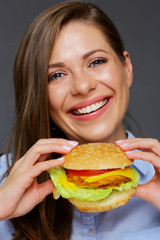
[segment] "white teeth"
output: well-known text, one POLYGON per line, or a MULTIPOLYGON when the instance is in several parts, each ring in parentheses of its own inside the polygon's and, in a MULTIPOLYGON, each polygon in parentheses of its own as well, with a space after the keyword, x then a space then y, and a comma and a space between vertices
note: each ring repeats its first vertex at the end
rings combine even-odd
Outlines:
POLYGON ((107 104, 108 100, 108 99, 101 101, 86 107, 76 110, 73 111, 73 114, 79 115, 89 113, 95 111, 99 109, 105 105, 107 104))
POLYGON ((80 108, 78 111, 79 114, 83 114, 83 112, 80 108))

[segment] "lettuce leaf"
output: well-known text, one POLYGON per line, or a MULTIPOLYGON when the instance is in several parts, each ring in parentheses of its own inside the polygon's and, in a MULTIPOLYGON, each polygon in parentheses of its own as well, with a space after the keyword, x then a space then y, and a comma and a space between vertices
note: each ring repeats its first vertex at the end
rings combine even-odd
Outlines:
POLYGON ((137 187, 138 182, 140 177, 139 173, 134 169, 132 169, 135 178, 130 181, 126 183, 121 184, 119 187, 111 187, 106 189, 100 188, 97 189, 93 188, 88 188, 86 187, 82 188, 73 183, 72 183, 68 181, 65 173, 62 167, 58 167, 56 168, 52 168, 48 171, 55 187, 56 187, 59 194, 64 198, 74 198, 81 201, 96 201, 101 200, 107 197, 113 191, 124 191, 128 190, 132 187, 137 187))

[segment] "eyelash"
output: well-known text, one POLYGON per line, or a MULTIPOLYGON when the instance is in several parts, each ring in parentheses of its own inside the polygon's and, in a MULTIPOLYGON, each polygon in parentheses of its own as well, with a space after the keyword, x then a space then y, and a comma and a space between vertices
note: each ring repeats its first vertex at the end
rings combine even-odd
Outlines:
POLYGON ((66 75, 62 72, 56 72, 48 76, 48 82, 52 80, 55 80, 61 78, 63 76, 59 76, 58 75, 62 74, 60 75, 66 75), (57 77, 55 77, 56 75, 57 75, 57 77))
MULTIPOLYGON (((100 65, 107 62, 109 60, 102 58, 98 58, 96 59, 90 63, 89 62, 89 67, 97 67, 95 66, 100 65)), ((63 72, 57 71, 59 72, 56 72, 48 76, 48 82, 52 81, 50 80, 55 80, 63 77, 65 74, 63 72), (59 76, 59 75, 63 75, 63 76, 59 76)))
POLYGON ((92 64, 96 64, 92 66, 95 67, 96 67, 96 66, 107 62, 107 59, 103 58, 98 58, 96 59, 89 64, 90 67, 92 64))

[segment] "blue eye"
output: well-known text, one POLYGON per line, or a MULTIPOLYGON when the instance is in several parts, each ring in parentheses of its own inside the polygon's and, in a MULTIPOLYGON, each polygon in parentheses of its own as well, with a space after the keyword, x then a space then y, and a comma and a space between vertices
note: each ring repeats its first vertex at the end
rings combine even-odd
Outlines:
POLYGON ((63 74, 58 72, 59 73, 56 73, 52 76, 54 79, 61 78, 63 74))
POLYGON ((48 77, 48 81, 55 80, 60 78, 64 76, 64 74, 60 72, 58 72, 53 74, 52 74, 48 77))
POLYGON ((107 62, 107 60, 105 59, 98 59, 94 60, 91 64, 91 66, 96 66, 101 64, 105 62, 107 62))

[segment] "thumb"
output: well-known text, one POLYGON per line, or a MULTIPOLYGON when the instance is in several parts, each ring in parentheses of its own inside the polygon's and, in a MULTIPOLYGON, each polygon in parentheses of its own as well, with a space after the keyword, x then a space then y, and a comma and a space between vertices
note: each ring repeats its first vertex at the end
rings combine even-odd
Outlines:
POLYGON ((37 190, 39 194, 39 202, 40 202, 48 195, 53 192, 53 183, 51 179, 43 183, 39 184, 37 190))
POLYGON ((137 187, 135 192, 134 196, 142 199, 143 200, 148 201, 146 202, 151 202, 150 199, 150 193, 147 188, 147 186, 143 185, 141 185, 137 187))

